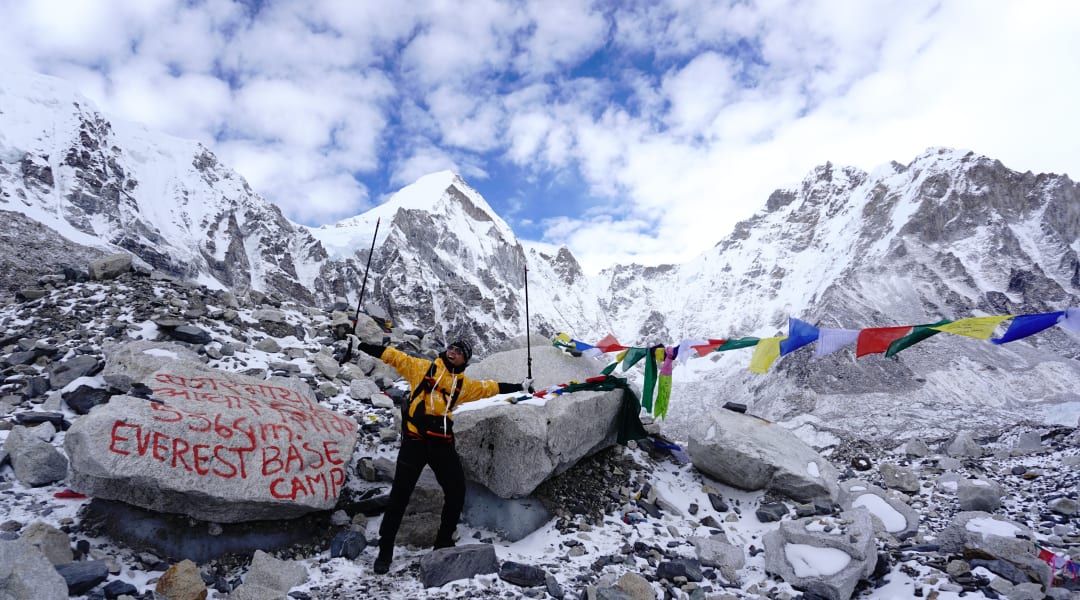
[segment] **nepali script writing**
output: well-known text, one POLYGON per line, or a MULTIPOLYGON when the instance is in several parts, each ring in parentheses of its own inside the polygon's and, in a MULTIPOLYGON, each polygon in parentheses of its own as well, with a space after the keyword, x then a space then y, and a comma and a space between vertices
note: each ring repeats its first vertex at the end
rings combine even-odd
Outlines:
POLYGON ((149 403, 150 419, 117 419, 111 429, 108 451, 122 456, 155 461, 198 477, 227 481, 264 479, 271 498, 299 501, 335 500, 345 479, 344 465, 348 458, 342 455, 341 445, 355 433, 357 425, 354 421, 321 406, 299 392, 283 387, 258 383, 243 383, 210 377, 187 377, 166 373, 157 373, 151 386, 154 402, 149 403))

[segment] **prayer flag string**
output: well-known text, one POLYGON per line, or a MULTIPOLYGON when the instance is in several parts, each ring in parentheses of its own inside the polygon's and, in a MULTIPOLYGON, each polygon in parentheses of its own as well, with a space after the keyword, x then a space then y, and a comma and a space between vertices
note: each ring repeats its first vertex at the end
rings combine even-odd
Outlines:
POLYGON ((702 357, 711 353, 753 347, 749 370, 762 375, 781 357, 816 342, 815 358, 821 358, 854 343, 856 359, 871 354, 883 354, 890 357, 941 332, 983 340, 999 345, 1025 338, 1056 325, 1071 332, 1080 333, 1080 307, 1072 307, 1056 312, 1016 315, 979 316, 955 320, 941 320, 935 323, 858 329, 820 328, 796 318, 789 318, 787 336, 763 337, 688 338, 677 344, 662 344, 644 347, 622 345, 611 333, 593 345, 576 339, 562 332, 553 341, 554 346, 595 358, 610 353, 617 353, 615 361, 603 370, 604 375, 610 374, 621 364, 623 372, 645 360, 645 383, 641 404, 656 417, 663 418, 667 412, 672 370, 694 356, 702 357), (994 337, 994 333, 1005 321, 1011 321, 1001 336, 994 337), (655 405, 652 397, 659 390, 655 405))

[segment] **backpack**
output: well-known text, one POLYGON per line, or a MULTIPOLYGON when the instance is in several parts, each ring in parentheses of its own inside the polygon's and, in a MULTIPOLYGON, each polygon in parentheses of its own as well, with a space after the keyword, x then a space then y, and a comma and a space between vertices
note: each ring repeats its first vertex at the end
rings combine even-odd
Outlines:
MULTIPOLYGON (((409 408, 422 393, 433 391, 436 383, 434 378, 437 368, 435 361, 432 361, 424 377, 414 390, 408 401, 402 403, 402 435, 414 435, 408 430, 407 423, 412 423, 419 433, 421 437, 438 441, 449 442, 453 441, 453 421, 448 417, 426 414, 426 402, 420 402, 411 418, 408 414, 409 408)), ((456 386, 452 393, 446 412, 450 414, 458 402, 461 391, 461 386, 456 386)))

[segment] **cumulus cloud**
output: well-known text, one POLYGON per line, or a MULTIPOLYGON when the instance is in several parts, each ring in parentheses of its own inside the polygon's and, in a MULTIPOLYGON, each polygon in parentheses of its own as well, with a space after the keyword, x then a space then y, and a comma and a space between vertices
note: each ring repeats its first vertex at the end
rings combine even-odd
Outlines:
POLYGON ((864 3, 830 0, 685 1, 425 0, 400 4, 314 0, 269 3, 93 0, 40 2, 0 2, 0 17, 7 26, 0 51, 10 63, 70 79, 108 113, 205 143, 295 221, 315 225, 350 216, 429 172, 452 168, 471 182, 503 182, 492 204, 548 242, 567 245, 592 272, 615 260, 654 263, 685 260, 710 247, 763 204, 773 189, 795 185, 816 165, 829 161, 869 169, 892 160, 908 161, 932 145, 971 148, 1021 170, 1080 173, 1080 119, 1077 115, 1080 4, 1064 0, 1025 4, 1003 0, 904 0, 864 3), (545 190, 571 180, 579 190, 568 202, 552 202, 545 190))

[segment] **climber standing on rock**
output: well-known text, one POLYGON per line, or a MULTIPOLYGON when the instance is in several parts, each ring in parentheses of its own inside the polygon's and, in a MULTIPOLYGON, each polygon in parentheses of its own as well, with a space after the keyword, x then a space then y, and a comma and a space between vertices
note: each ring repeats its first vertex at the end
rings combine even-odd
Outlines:
POLYGON ((464 503, 465 480, 453 433, 453 410, 457 405, 496 395, 527 390, 532 393, 532 381, 527 378, 520 383, 473 380, 463 375, 472 353, 471 345, 463 340, 453 342, 433 360, 414 357, 394 348, 361 340, 357 348, 395 368, 409 383, 412 392, 402 406, 402 439, 388 506, 380 527, 379 552, 372 569, 379 574, 388 572, 393 556, 394 542, 410 497, 425 465, 430 465, 445 495, 440 525, 433 548, 451 547, 464 503))

